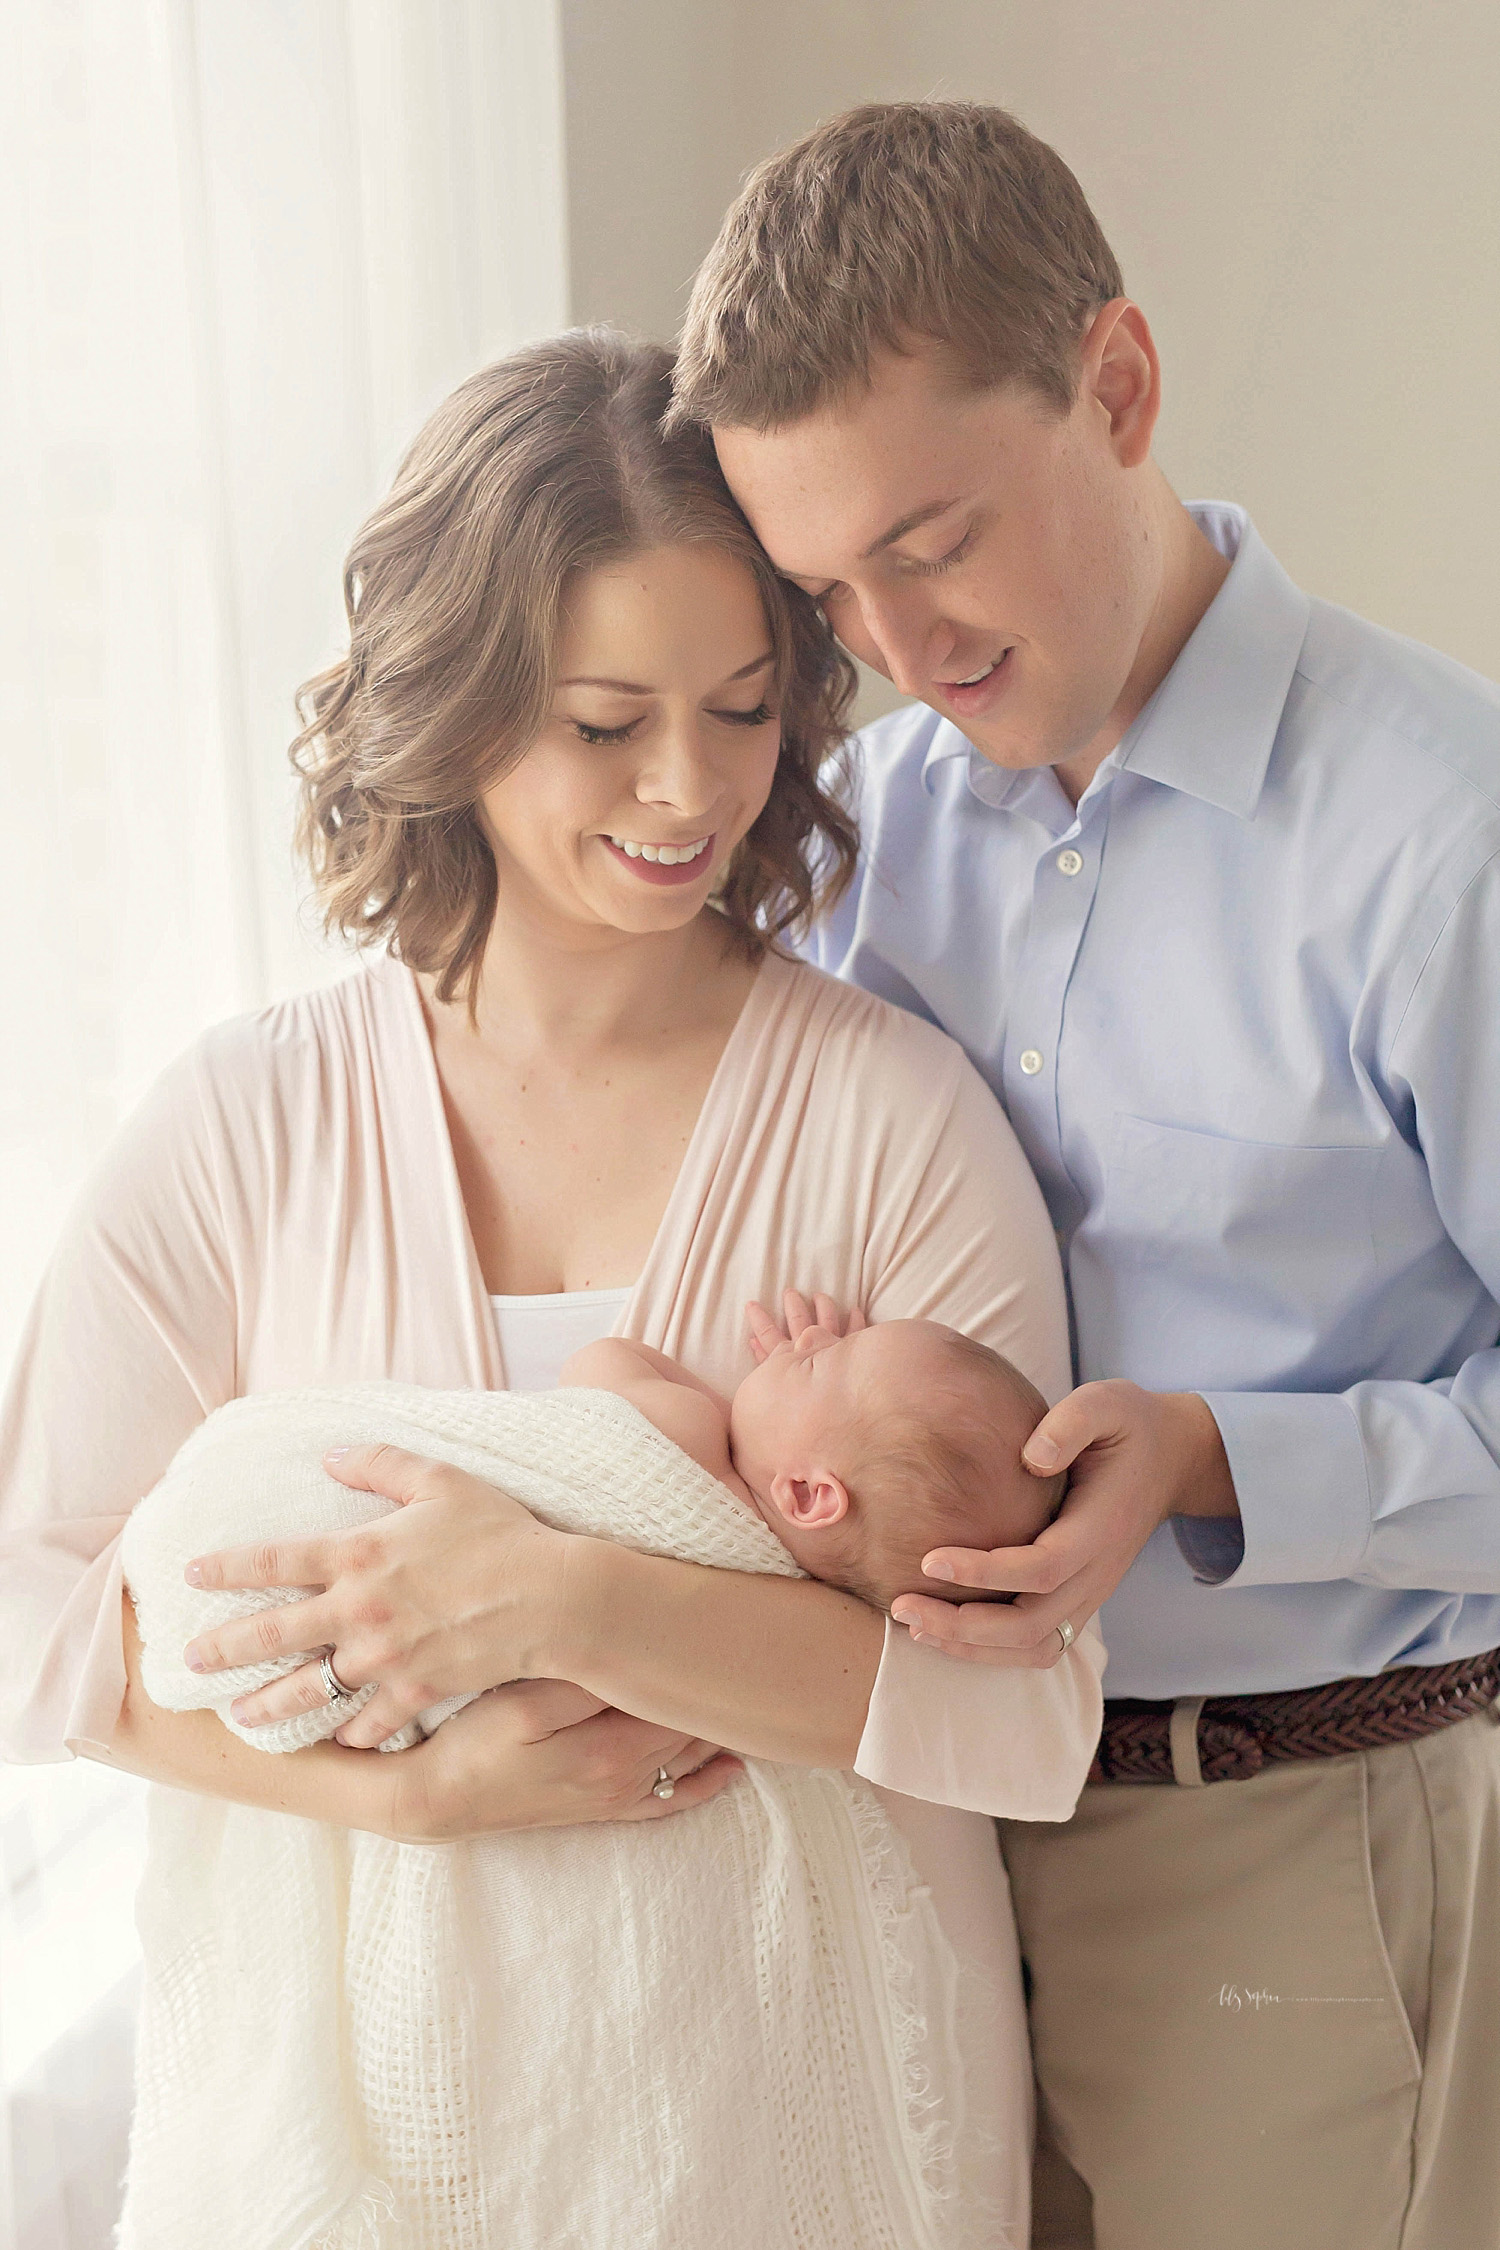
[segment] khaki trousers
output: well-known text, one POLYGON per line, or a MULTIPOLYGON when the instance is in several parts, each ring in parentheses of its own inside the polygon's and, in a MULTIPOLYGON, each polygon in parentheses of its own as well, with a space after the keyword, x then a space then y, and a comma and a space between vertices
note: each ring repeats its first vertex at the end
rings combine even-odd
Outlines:
POLYGON ((1090 1785, 1068 1824, 999 1823, 1027 1971, 1040 2104, 1033 2250, 1500 2250, 1500 1726, 1489 1711, 1413 1744, 1274 1767, 1243 1783, 1090 1785))

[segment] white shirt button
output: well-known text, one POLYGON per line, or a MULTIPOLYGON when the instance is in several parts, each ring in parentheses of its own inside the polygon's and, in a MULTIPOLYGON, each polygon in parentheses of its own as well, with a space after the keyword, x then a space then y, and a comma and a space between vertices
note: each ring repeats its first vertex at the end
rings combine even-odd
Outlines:
POLYGON ((1029 1047, 1019 1055, 1019 1066, 1024 1075, 1033 1076, 1039 1073, 1043 1067, 1043 1058, 1040 1052, 1029 1047))
POLYGON ((1075 876, 1082 871, 1084 863, 1082 855, 1076 850, 1070 847, 1058 854, 1056 861, 1057 869, 1064 875, 1070 877, 1075 876))

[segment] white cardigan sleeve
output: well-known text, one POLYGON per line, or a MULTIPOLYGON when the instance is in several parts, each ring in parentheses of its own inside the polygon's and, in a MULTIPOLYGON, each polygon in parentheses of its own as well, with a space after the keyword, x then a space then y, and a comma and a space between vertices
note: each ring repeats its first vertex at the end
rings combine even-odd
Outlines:
MULTIPOLYGON (((999 1104, 966 1061, 919 1182, 904 1211, 883 1215, 881 1260, 865 1308, 873 1318, 938 1318, 1009 1356, 1052 1402, 1071 1386, 1065 1296, 1056 1242, 1039 1188, 999 1104)), ((1072 1648, 1047 1670, 989 1667, 914 1644, 905 1629, 887 1620, 882 1658, 855 1764, 862 1777, 903 1794, 993 1815, 1040 1820, 1068 1819, 1088 1772, 1102 1723, 1103 1640, 1093 1622, 1081 1630, 1072 1648)))
POLYGON ((234 1295, 219 1213, 219 1193, 196 1060, 190 1053, 164 1075, 108 1147, 72 1212, 36 1298, 0 1415, 0 1759, 23 1763, 63 1760, 81 1744, 107 1745, 117 1722, 126 1684, 121 1628, 119 1537, 131 1510, 156 1481, 185 1435, 236 1389, 234 1295))

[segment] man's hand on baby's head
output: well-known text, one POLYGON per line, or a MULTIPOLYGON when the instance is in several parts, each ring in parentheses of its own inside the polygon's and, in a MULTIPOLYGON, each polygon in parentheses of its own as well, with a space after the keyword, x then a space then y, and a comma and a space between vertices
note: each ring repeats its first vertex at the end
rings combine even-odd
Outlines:
POLYGON ((902 1598, 891 1616, 946 1653, 980 1663, 1043 1667, 1059 1661, 1067 1644, 1063 1623, 1075 1632, 1109 1598, 1146 1542, 1171 1513, 1230 1516, 1238 1512, 1232 1477, 1214 1416, 1197 1393, 1151 1393, 1121 1378, 1083 1384, 1050 1410, 1023 1448, 1024 1465, 1037 1477, 1070 1472, 1062 1510, 1028 1545, 983 1552, 948 1548, 924 1556, 923 1572, 972 1589, 1013 1592, 1012 1605, 902 1598))
POLYGON ((790 1288, 783 1293, 783 1322, 754 1300, 747 1306, 750 1348, 757 1364, 762 1364, 779 1347, 796 1344, 808 1329, 816 1327, 838 1337, 867 1327, 866 1315, 856 1307, 845 1313, 830 1296, 817 1292, 810 1298, 790 1288))

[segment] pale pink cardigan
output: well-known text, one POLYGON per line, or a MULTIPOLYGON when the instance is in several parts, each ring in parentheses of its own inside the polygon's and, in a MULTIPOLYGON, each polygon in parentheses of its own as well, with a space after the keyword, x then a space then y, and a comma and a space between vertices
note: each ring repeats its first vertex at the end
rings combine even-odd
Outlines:
MULTIPOLYGON (((419 992, 407 968, 380 960, 338 983, 215 1028, 166 1073, 108 1151, 69 1222, 32 1313, 0 1424, 0 1754, 40 1762, 110 1738, 123 1698, 118 1533, 185 1437, 215 1406, 248 1392, 385 1377, 444 1388, 504 1386, 505 1371, 462 1200, 419 992)), ((1057 1254, 1041 1198, 1002 1112, 955 1045, 912 1017, 798 964, 766 960, 715 1075, 660 1228, 616 1331, 662 1347, 727 1391, 749 1370, 742 1306, 792 1285, 863 1305, 875 1317, 934 1315, 1006 1352, 1052 1398, 1068 1386, 1066 1323, 1057 1254)), ((1025 1817, 1067 1818, 1087 1768, 1099 1726, 1102 1647, 1092 1631, 1051 1671, 994 1670, 948 1661, 890 1625, 856 1770, 907 1795, 1025 1817)))

